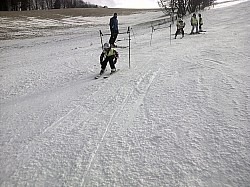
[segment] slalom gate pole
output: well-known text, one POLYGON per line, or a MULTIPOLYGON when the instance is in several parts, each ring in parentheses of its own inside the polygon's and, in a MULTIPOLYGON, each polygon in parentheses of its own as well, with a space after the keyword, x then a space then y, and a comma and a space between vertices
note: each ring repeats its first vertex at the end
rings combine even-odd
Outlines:
POLYGON ((170 46, 171 44, 171 23, 170 25, 170 46))
POLYGON ((100 37, 102 49, 103 49, 103 42, 102 38, 103 34, 102 34, 101 30, 99 30, 100 34, 100 37))
POLYGON ((130 30, 131 30, 134 37, 135 40, 135 35, 133 29, 131 27, 130 30))
POLYGON ((151 37, 150 41, 150 45, 151 47, 152 40, 154 29, 153 25, 151 25, 152 29, 151 37))
POLYGON ((130 68, 130 60, 131 58, 130 59, 131 53, 131 44, 130 40, 131 40, 130 32, 130 28, 129 26, 127 32, 129 35, 129 70, 130 68))

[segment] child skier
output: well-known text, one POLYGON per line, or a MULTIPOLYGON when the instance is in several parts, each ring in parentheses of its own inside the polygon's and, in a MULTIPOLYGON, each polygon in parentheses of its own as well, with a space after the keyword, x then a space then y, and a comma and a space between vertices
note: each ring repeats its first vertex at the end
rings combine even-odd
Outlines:
POLYGON ((101 76, 104 72, 106 68, 108 62, 109 62, 111 70, 111 74, 115 72, 116 70, 115 65, 119 56, 118 52, 115 49, 111 48, 110 44, 109 43, 105 43, 103 47, 104 49, 100 56, 100 60, 101 68, 100 74, 101 76))
POLYGON ((199 32, 200 32, 204 31, 202 30, 203 20, 200 13, 199 15, 198 13, 199 19, 199 32))
POLYGON ((194 34, 194 29, 196 29, 196 34, 198 34, 198 21, 196 17, 196 16, 195 12, 191 18, 191 23, 192 29, 190 34, 194 34))
POLYGON ((175 40, 177 36, 180 32, 182 35, 182 39, 184 36, 184 31, 185 23, 180 17, 177 21, 176 26, 177 26, 177 30, 175 34, 175 40))

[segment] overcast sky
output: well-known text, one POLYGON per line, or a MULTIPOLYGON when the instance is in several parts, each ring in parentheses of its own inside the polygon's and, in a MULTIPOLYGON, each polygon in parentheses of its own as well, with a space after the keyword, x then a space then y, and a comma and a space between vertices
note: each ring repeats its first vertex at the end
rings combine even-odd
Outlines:
POLYGON ((94 4, 105 6, 105 5, 111 8, 159 8, 157 1, 158 0, 85 0, 88 2, 94 4))

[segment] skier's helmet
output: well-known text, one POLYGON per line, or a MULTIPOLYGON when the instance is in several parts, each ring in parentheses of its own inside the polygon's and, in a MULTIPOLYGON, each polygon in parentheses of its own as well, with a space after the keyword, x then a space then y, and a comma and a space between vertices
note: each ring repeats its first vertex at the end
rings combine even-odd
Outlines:
POLYGON ((105 43, 104 45, 104 49, 109 49, 110 47, 109 43, 105 43))

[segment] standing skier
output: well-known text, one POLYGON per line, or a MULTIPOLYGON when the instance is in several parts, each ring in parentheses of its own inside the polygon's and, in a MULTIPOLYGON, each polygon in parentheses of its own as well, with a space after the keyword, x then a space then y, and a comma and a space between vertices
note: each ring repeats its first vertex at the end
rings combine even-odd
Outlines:
POLYGON ((175 40, 177 36, 180 32, 182 35, 182 39, 184 36, 184 32, 185 22, 180 18, 178 19, 176 24, 177 28, 175 35, 175 40))
POLYGON ((118 24, 117 13, 114 13, 114 15, 111 19, 110 17, 110 24, 109 22, 110 27, 111 35, 109 42, 113 48, 114 46, 115 48, 115 44, 114 44, 118 35, 119 31, 118 30, 118 24))
POLYGON ((104 49, 100 56, 100 60, 101 68, 100 74, 101 76, 104 72, 106 68, 107 64, 107 62, 109 62, 111 70, 111 74, 115 72, 116 70, 115 65, 119 56, 118 52, 115 49, 111 48, 110 44, 109 43, 105 43, 104 45, 104 49))
POLYGON ((202 30, 203 20, 201 16, 201 14, 197 15, 199 16, 199 32, 200 32, 204 31, 202 30))
POLYGON ((196 34, 198 34, 198 21, 196 17, 196 16, 195 12, 191 18, 191 23, 192 29, 190 34, 194 34, 193 30, 194 31, 195 28, 196 30, 196 34))

